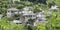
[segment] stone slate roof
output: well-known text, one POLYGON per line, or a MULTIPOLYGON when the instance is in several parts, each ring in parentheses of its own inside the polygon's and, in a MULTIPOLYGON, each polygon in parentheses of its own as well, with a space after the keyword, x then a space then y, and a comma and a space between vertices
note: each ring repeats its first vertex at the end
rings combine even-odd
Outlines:
POLYGON ((13 11, 18 11, 20 9, 14 8, 10 8, 6 10, 13 11))
POLYGON ((31 11, 22 11, 23 15, 36 15, 31 11))

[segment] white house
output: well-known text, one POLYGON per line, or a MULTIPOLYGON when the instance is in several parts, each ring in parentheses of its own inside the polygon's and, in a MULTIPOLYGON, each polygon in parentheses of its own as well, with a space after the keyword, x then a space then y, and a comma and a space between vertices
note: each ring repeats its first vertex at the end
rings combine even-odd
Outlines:
POLYGON ((18 14, 19 9, 14 8, 10 8, 8 9, 7 10, 7 16, 8 18, 14 16, 16 14, 18 14))
POLYGON ((59 6, 53 5, 55 6, 51 6, 51 8, 54 12, 58 12, 58 8, 57 7, 59 6))
POLYGON ((0 13, 0 20, 3 16, 2 13, 1 15, 0 13))
POLYGON ((35 22, 34 21, 34 26, 36 26, 42 23, 46 23, 45 14, 44 16, 43 12, 39 12, 36 16, 37 18, 35 22))
POLYGON ((13 23, 18 24, 22 24, 22 21, 20 20, 13 20, 13 23))
POLYGON ((39 12, 36 16, 39 18, 43 18, 45 15, 41 12, 39 12))
POLYGON ((57 9, 57 6, 55 5, 50 7, 52 8, 50 9, 57 9))
POLYGON ((31 12, 29 9, 29 7, 26 7, 22 9, 24 9, 22 12, 23 16, 34 19, 35 17, 35 15, 32 10, 31 12))

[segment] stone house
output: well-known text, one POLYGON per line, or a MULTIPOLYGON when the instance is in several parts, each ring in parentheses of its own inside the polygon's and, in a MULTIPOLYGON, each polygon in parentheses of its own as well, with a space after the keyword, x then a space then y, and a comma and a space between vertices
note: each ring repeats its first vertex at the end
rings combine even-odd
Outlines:
POLYGON ((58 12, 58 8, 57 7, 59 6, 53 5, 55 6, 51 6, 51 10, 55 11, 53 12, 58 12))
POLYGON ((43 12, 39 12, 36 16, 37 18, 35 22, 34 21, 34 26, 40 25, 42 23, 46 23, 45 14, 44 16, 43 12))
POLYGON ((12 0, 13 3, 18 2, 20 2, 20 0, 12 0))
POLYGON ((13 8, 9 8, 7 11, 7 17, 10 18, 14 16, 16 14, 22 14, 21 18, 19 15, 19 19, 16 19, 12 21, 12 22, 16 24, 20 24, 27 25, 29 22, 31 26, 32 25, 33 26, 34 25, 35 27, 35 24, 38 25, 41 23, 46 23, 45 15, 44 14, 43 15, 44 11, 39 12, 36 14, 32 11, 28 8, 30 7, 25 7, 24 6, 23 11, 20 12, 19 9, 13 8), (35 18, 35 22, 33 21, 35 18))
POLYGON ((10 8, 8 9, 7 10, 7 17, 9 18, 15 15, 16 14, 18 14, 19 9, 14 8, 10 8))

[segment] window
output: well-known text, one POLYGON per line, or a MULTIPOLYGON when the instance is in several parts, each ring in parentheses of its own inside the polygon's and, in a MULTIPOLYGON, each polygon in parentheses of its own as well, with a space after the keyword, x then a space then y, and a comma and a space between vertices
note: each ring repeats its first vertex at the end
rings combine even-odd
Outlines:
POLYGON ((37 19, 40 21, 42 21, 42 19, 37 19))
POLYGON ((35 15, 32 16, 35 17, 35 15))
POLYGON ((9 10, 8 12, 10 12, 9 10))
POLYGON ((13 13, 13 11, 10 12, 13 13))
POLYGON ((32 17, 32 15, 31 15, 28 17, 32 17))
POLYGON ((21 19, 19 18, 15 19, 17 20, 21 19))

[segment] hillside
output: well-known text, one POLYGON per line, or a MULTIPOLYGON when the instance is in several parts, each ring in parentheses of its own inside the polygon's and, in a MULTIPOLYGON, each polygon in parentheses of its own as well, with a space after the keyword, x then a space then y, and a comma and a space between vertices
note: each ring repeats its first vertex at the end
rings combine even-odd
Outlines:
POLYGON ((0 0, 0 30, 60 30, 60 0, 0 0))

